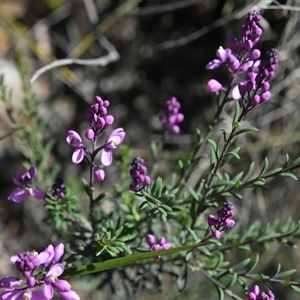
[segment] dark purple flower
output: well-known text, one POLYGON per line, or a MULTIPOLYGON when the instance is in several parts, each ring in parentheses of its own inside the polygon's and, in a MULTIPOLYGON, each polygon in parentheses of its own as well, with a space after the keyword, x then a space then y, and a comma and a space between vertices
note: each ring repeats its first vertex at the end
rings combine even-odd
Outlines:
POLYGON ((16 172, 13 175, 13 179, 14 183, 18 186, 8 197, 8 200, 10 200, 14 202, 19 203, 25 200, 27 197, 32 196, 36 199, 39 200, 43 200, 45 196, 45 194, 43 191, 35 189, 34 188, 33 186, 34 180, 37 176, 37 172, 36 168, 32 167, 28 170, 28 171, 23 174, 16 172))
POLYGON ((142 189, 151 183, 151 181, 150 177, 146 175, 147 173, 147 169, 145 165, 144 166, 144 161, 141 157, 137 157, 135 158, 134 158, 131 164, 130 176, 132 177, 132 182, 129 188, 130 190, 134 191, 138 191, 142 189))
POLYGON ((64 182, 61 178, 57 178, 52 186, 52 196, 58 199, 64 198, 65 196, 66 191, 66 187, 64 182))
POLYGON ((112 154, 112 149, 115 149, 123 140, 125 136, 125 132, 123 128, 118 128, 114 130, 108 135, 108 136, 103 150, 101 156, 101 161, 104 166, 109 166, 112 162, 113 157, 112 154))
POLYGON ((0 287, 5 287, 10 288, 15 286, 19 286, 25 283, 24 282, 24 281, 16 277, 8 276, 6 277, 1 280, 0 281, 0 287))
POLYGON ((218 218, 213 215, 209 215, 207 221, 208 219, 208 224, 211 230, 213 236, 217 239, 221 237, 223 230, 231 228, 235 225, 235 221, 231 219, 234 215, 234 210, 233 212, 234 207, 232 202, 225 202, 222 208, 217 212, 218 218))
POLYGON ((83 160, 85 153, 85 149, 80 136, 76 131, 70 130, 68 133, 66 140, 69 145, 75 148, 74 152, 72 156, 72 160, 74 164, 78 164, 83 160))

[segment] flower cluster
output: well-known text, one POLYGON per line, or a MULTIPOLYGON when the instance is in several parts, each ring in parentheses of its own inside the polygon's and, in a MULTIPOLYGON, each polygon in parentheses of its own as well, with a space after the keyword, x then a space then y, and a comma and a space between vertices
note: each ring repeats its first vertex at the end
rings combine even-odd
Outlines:
POLYGON ((64 266, 60 263, 58 263, 64 252, 64 244, 58 244, 55 248, 50 244, 43 252, 39 253, 33 251, 29 251, 12 256, 10 260, 21 273, 24 280, 16 277, 8 276, 0 280, 0 287, 4 288, 0 297, 5 300, 13 299, 20 300, 24 299, 45 300, 53 299, 55 290, 64 300, 78 300, 81 298, 70 288, 72 288, 68 281, 57 278, 64 272, 64 266), (41 287, 41 289, 36 289, 37 287, 41 287))
POLYGON ((57 178, 52 186, 52 196, 58 199, 64 198, 65 196, 66 191, 66 187, 64 182, 61 178, 57 178))
POLYGON ((259 286, 255 285, 248 294, 248 300, 275 300, 275 297, 272 291, 270 290, 269 289, 266 294, 265 292, 260 292, 259 286))
POLYGON ((151 183, 151 181, 150 177, 146 175, 147 173, 147 168, 144 164, 144 160, 140 157, 135 157, 132 162, 131 164, 130 175, 132 178, 132 182, 129 188, 130 190, 134 191, 138 191, 142 189, 151 183))
POLYGON ((13 176, 13 180, 14 182, 18 187, 8 196, 8 200, 10 200, 14 202, 19 203, 23 201, 28 197, 31 196, 38 200, 42 200, 45 198, 45 194, 43 191, 35 189, 34 186, 34 180, 37 176, 37 169, 32 166, 29 170, 22 174, 18 172, 14 172, 13 176))
POLYGON ((167 101, 163 110, 164 114, 159 117, 161 123, 166 129, 169 134, 178 134, 180 131, 178 124, 182 122, 184 118, 184 116, 181 112, 180 114, 179 111, 181 107, 181 105, 175 97, 172 97, 171 99, 167 101))
POLYGON ((105 173, 103 169, 98 166, 94 161, 97 154, 101 151, 101 164, 108 167, 112 162, 113 158, 112 153, 112 149, 115 149, 123 140, 125 136, 125 132, 123 128, 119 128, 115 129, 108 135, 104 144, 97 147, 97 141, 107 127, 113 124, 114 120, 113 116, 107 114, 107 109, 110 104, 108 100, 102 100, 100 96, 96 96, 94 104, 86 110, 86 115, 91 127, 86 131, 85 136, 92 144, 92 149, 90 152, 83 144, 81 136, 75 131, 71 130, 68 132, 66 140, 69 145, 75 148, 72 158, 73 164, 80 164, 85 157, 86 159, 93 169, 94 178, 98 181, 103 181, 105 177, 105 173))
MULTIPOLYGON (((167 242, 165 237, 161 237, 156 244, 156 240, 155 238, 152 234, 148 234, 146 238, 146 240, 149 246, 149 251, 155 251, 166 250, 171 248, 171 244, 167 242)), ((156 259, 160 259, 161 257, 162 256, 157 256, 156 259)))
MULTIPOLYGON (((263 103, 269 99, 271 95, 269 91, 270 87, 269 80, 274 76, 276 67, 278 63, 278 54, 277 50, 273 49, 266 54, 266 58, 261 60, 261 54, 260 50, 254 48, 262 34, 262 29, 257 25, 261 18, 260 12, 254 11, 248 13, 241 30, 241 39, 233 38, 231 41, 231 49, 229 48, 224 49, 221 47, 216 51, 217 58, 211 61, 206 65, 206 69, 211 70, 215 69, 224 64, 226 65, 231 81, 230 85, 231 97, 236 100, 241 99, 242 101, 242 106, 248 111, 249 111, 259 104, 263 103)), ((207 89, 211 92, 217 92, 222 90, 226 90, 221 83, 214 79, 210 79, 207 84, 207 89)))
POLYGON ((234 215, 234 210, 233 212, 234 207, 232 202, 225 202, 222 207, 217 213, 218 217, 217 218, 213 215, 209 215, 208 218, 208 225, 209 225, 212 232, 213 237, 217 239, 221 237, 223 230, 231 228, 235 225, 235 221, 231 219, 234 215))

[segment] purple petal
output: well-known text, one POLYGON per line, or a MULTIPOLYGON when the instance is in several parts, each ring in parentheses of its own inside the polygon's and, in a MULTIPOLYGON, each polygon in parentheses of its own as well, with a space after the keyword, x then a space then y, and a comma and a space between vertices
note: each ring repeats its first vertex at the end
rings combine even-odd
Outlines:
POLYGON ((68 134, 66 140, 69 145, 76 148, 80 146, 82 144, 82 140, 80 136, 76 131, 71 130, 67 132, 69 133, 68 134))
POLYGON ((78 148, 80 149, 76 149, 73 154, 72 157, 72 161, 74 164, 78 164, 83 160, 85 152, 83 148, 78 148))
POLYGON ((65 300, 80 300, 80 297, 72 290, 69 291, 64 293, 59 293, 60 296, 65 300))
POLYGON ((50 299, 46 298, 42 291, 32 291, 32 299, 37 300, 48 300, 50 299))
POLYGON ((52 285, 57 292, 62 293, 67 292, 71 290, 71 286, 69 282, 65 280, 58 280, 53 283, 52 284, 52 285))
POLYGON ((49 251, 44 251, 40 253, 39 253, 37 257, 38 257, 40 265, 41 264, 45 264, 43 263, 49 264, 50 260, 52 260, 52 256, 53 257, 51 252, 49 251))
POLYGON ((166 250, 171 248, 171 244, 170 243, 166 243, 162 246, 164 250, 166 250))
POLYGON ((206 65, 206 69, 208 70, 212 70, 218 68, 222 63, 219 59, 215 59, 211 61, 206 65))
POLYGON ((146 240, 149 246, 151 247, 155 242, 155 238, 152 234, 148 234, 146 238, 146 240))
POLYGON ((212 79, 207 82, 206 86, 208 90, 208 91, 213 92, 217 92, 221 90, 222 90, 223 87, 221 83, 214 79, 212 79))
POLYGON ((35 199, 39 200, 43 200, 45 197, 45 193, 43 191, 39 190, 34 190, 32 191, 32 195, 35 199))
POLYGON ((14 264, 18 259, 19 261, 19 259, 18 255, 14 255, 10 257, 10 262, 14 264))
POLYGON ((22 174, 19 172, 14 172, 13 175, 13 180, 15 184, 21 187, 22 187, 24 183, 23 181, 22 174))
POLYGON ((52 244, 49 244, 51 245, 47 246, 43 252, 39 254, 39 256, 44 256, 46 260, 43 263, 48 266, 50 265, 54 257, 54 248, 52 244), (49 254, 48 258, 46 258, 46 254, 48 253, 49 254), (43 254, 42 253, 46 253, 45 255, 43 254))
POLYGON ((36 177, 37 177, 37 169, 36 168, 32 166, 27 172, 29 176, 28 177, 32 179, 36 177))
POLYGON ((25 189, 21 188, 19 188, 15 189, 8 197, 8 200, 10 200, 14 202, 19 203, 25 200, 28 196, 26 193, 25 189))
POLYGON ((11 287, 18 286, 23 284, 23 280, 20 279, 16 277, 8 276, 6 277, 1 280, 0 281, 0 287, 11 287))
POLYGON ((64 244, 61 243, 56 246, 54 252, 55 250, 55 254, 54 259, 56 263, 58 262, 63 255, 64 253, 64 244))
POLYGON ((231 97, 235 100, 237 100, 241 98, 241 95, 240 94, 238 85, 234 86, 231 92, 231 97))
POLYGON ((63 273, 64 269, 64 266, 62 264, 58 263, 59 264, 56 264, 51 268, 47 274, 47 276, 54 276, 58 277, 59 276, 63 273))
POLYGON ((53 288, 50 283, 44 283, 43 286, 43 292, 44 296, 48 299, 52 299, 53 297, 54 292, 53 288))
POLYGON ((101 163, 105 166, 109 166, 112 162, 113 159, 112 152, 110 149, 103 149, 101 156, 101 163))
POLYGON ((0 299, 5 300, 22 300, 23 298, 24 292, 23 290, 13 289, 4 289, 1 294, 0 297, 0 299))

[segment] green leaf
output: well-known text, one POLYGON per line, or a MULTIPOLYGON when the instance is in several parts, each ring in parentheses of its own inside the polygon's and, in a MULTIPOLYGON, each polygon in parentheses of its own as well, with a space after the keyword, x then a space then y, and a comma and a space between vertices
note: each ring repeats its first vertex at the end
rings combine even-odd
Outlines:
POLYGON ((247 273, 245 274, 248 274, 252 272, 256 267, 259 261, 259 254, 257 254, 255 258, 255 259, 251 265, 250 263, 250 267, 247 269, 247 273))
POLYGON ((243 133, 247 132, 256 131, 260 131, 255 127, 247 127, 243 128, 239 128, 235 133, 235 137, 236 136, 243 133))
POLYGON ((286 272, 278 273, 277 275, 273 276, 274 279, 278 279, 287 277, 291 275, 297 271, 296 269, 291 269, 293 270, 284 271, 286 272))
POLYGON ((279 274, 279 273, 281 269, 281 265, 280 262, 277 266, 277 269, 275 275, 274 273, 274 276, 272 276, 273 279, 274 277, 275 276, 278 274, 279 274))
POLYGON ((297 166, 299 166, 300 162, 300 157, 298 157, 298 158, 294 160, 291 162, 287 162, 285 166, 285 168, 289 168, 297 166))
POLYGON ((216 287, 218 294, 218 299, 220 300, 224 300, 225 299, 224 296, 225 298, 225 294, 223 290, 224 289, 219 288, 221 287, 216 286, 216 287))
POLYGON ((249 177, 252 173, 254 169, 254 162, 252 162, 248 169, 243 177, 241 181, 243 182, 241 183, 245 183, 245 182, 249 177))
POLYGON ((189 245, 173 248, 166 250, 157 251, 141 253, 136 254, 104 261, 102 262, 97 262, 66 269, 65 270, 62 276, 64 278, 94 273, 100 272, 116 268, 127 265, 130 265, 145 259, 153 258, 159 255, 166 255, 174 253, 178 253, 178 252, 191 250, 198 247, 202 247, 206 244, 208 244, 208 241, 204 242, 200 242, 196 244, 189 245))
POLYGON ((217 154, 218 150, 218 149, 217 145, 215 141, 211 139, 208 139, 208 141, 211 145, 214 152, 217 154))
POLYGON ((235 272, 247 266, 251 261, 251 260, 252 259, 248 258, 244 260, 243 261, 232 267, 232 270, 235 272))
POLYGON ((189 190, 191 197, 192 195, 192 198, 198 202, 199 202, 200 198, 198 193, 196 193, 196 191, 190 187, 188 187, 188 192, 189 190))
POLYGON ((211 148, 210 161, 210 168, 212 173, 216 165, 216 161, 217 159, 215 151, 212 149, 211 148))
POLYGON ((239 118, 240 114, 240 105, 239 101, 236 101, 235 108, 234 116, 233 118, 232 127, 235 127, 235 125, 237 122, 239 118))
MULTIPOLYGON (((189 228, 187 228, 191 235, 193 239, 193 242, 196 243, 200 242, 200 240, 196 233, 195 232, 195 231, 189 228)), ((204 250, 204 247, 203 248, 204 250)))
POLYGON ((265 157, 263 166, 261 171, 259 175, 260 178, 265 172, 268 167, 269 162, 268 161, 267 157, 265 157))
POLYGON ((298 179, 294 174, 286 172, 279 174, 279 176, 286 177, 296 180, 298 180, 298 179))
POLYGON ((234 286, 238 278, 237 272, 236 274, 235 272, 232 277, 230 282, 229 283, 226 287, 228 288, 234 286))
POLYGON ((88 197, 90 195, 92 190, 91 189, 89 185, 89 184, 86 179, 82 178, 82 183, 86 193, 87 193, 88 197))
POLYGON ((158 156, 158 147, 159 143, 157 142, 151 142, 150 148, 151 154, 154 160, 156 160, 158 156))
POLYGON ((240 147, 238 147, 229 152, 225 154, 224 158, 221 164, 221 166, 223 166, 227 163, 233 158, 241 159, 240 158, 238 154, 238 153, 240 149, 240 147))
POLYGON ((276 168, 265 173, 264 176, 265 177, 276 173, 282 170, 282 168, 280 167, 278 168, 276 168))
POLYGON ((292 289, 296 292, 300 294, 300 287, 293 285, 290 286, 291 288, 292 289))
POLYGON ((161 196, 162 188, 162 178, 160 177, 158 177, 155 181, 151 189, 151 194, 154 196, 159 197, 161 196))
POLYGON ((106 194, 107 193, 102 193, 98 195, 95 200, 94 199, 95 204, 99 202, 104 198, 105 198, 106 194))

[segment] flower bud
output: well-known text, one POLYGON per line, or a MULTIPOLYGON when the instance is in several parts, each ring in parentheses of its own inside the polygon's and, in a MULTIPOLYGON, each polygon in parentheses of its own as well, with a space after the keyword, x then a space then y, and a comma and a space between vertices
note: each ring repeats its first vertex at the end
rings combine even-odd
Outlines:
POLYGON ((87 139, 92 141, 94 139, 95 135, 94 131, 92 129, 88 129, 85 133, 85 136, 87 139))
POLYGON ((97 181, 101 182, 104 181, 105 177, 105 171, 102 169, 98 167, 97 166, 94 170, 94 177, 97 181))
POLYGON ((208 81, 206 86, 208 90, 208 91, 213 92, 217 92, 221 90, 222 90, 223 87, 221 83, 214 79, 212 79, 208 81))

